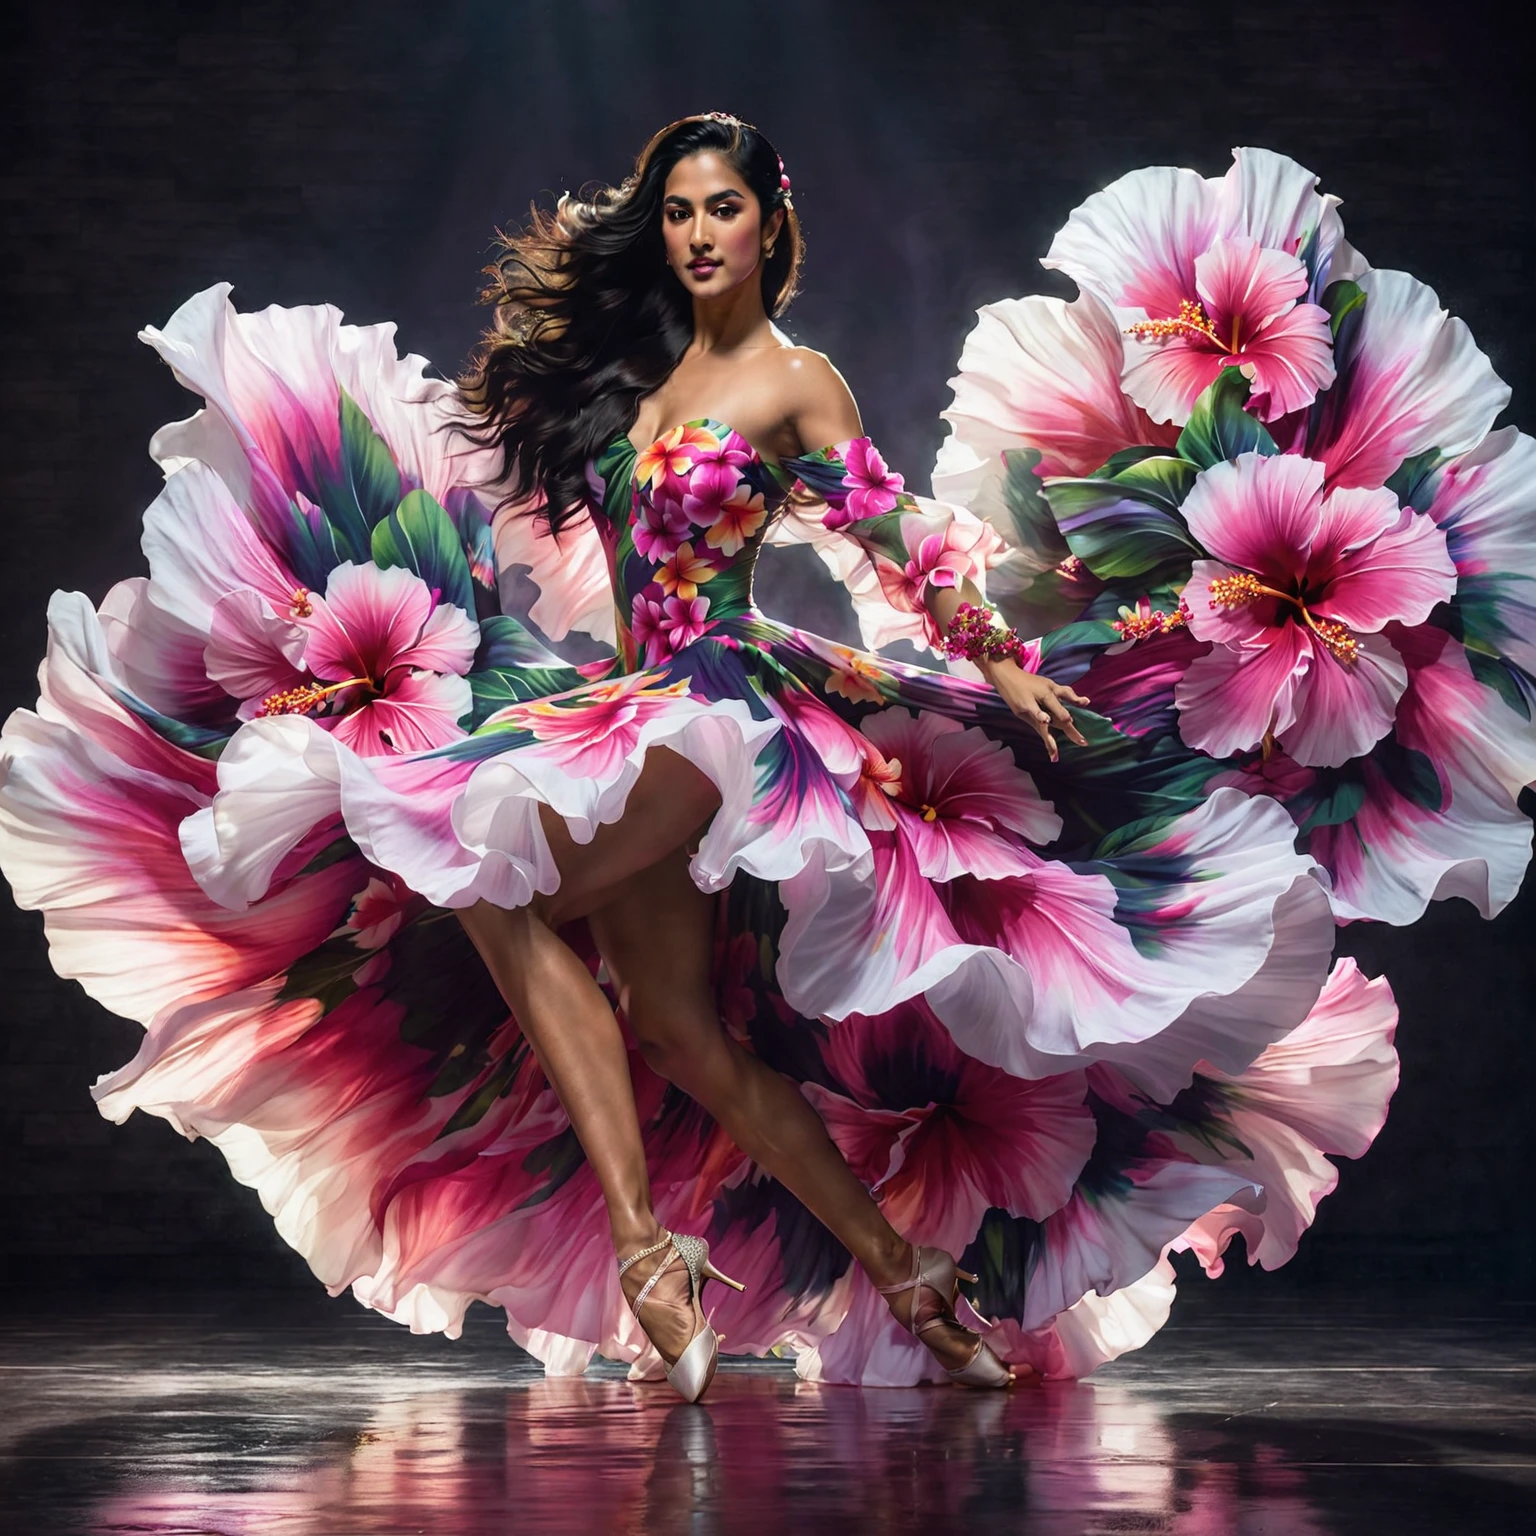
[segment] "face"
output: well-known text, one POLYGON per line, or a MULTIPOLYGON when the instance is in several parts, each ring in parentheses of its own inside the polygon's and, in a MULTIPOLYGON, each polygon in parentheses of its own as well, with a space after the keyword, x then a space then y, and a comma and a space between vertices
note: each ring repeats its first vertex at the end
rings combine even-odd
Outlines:
POLYGON ((662 217, 667 261, 686 289, 696 297, 719 297, 756 275, 766 246, 773 242, 783 222, 783 211, 775 210, 764 228, 759 201, 740 174, 720 152, 702 151, 680 160, 666 179, 662 217))

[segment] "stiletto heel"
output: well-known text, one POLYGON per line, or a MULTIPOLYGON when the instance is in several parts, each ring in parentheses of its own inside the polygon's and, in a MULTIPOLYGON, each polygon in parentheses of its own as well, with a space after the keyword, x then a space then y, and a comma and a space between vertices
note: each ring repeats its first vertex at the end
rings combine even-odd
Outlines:
POLYGON ((656 1267, 630 1305, 644 1330, 645 1324, 640 1310, 662 1275, 680 1258, 689 1274, 689 1296, 695 1316, 695 1332, 674 1363, 663 1363, 667 1380, 688 1403, 696 1402, 712 1381, 718 1362, 718 1347, 721 1338, 703 1312, 701 1301, 702 1287, 708 1279, 716 1279, 742 1292, 746 1287, 719 1272, 710 1262, 708 1244, 703 1239, 663 1231, 660 1241, 621 1260, 618 1266, 621 1277, 637 1261, 670 1248, 670 1252, 656 1267))
POLYGON ((976 1341, 976 1349, 966 1363, 956 1368, 945 1367, 947 1373, 956 1384, 984 1388, 1005 1388, 1013 1383, 1013 1374, 995 1354, 980 1335, 958 1323, 953 1308, 961 1278, 975 1284, 975 1276, 958 1269, 952 1256, 938 1249, 914 1247, 912 1277, 905 1281, 877 1288, 882 1295, 888 1296, 913 1291, 906 1327, 910 1333, 937 1355, 924 1335, 939 1327, 950 1326, 972 1334, 976 1341), (932 1293, 934 1302, 924 1308, 922 1295, 925 1290, 932 1293))
POLYGON ((745 1292, 745 1285, 733 1279, 717 1269, 706 1257, 703 1267, 704 1276, 709 1279, 713 1279, 730 1287, 739 1292, 745 1292))

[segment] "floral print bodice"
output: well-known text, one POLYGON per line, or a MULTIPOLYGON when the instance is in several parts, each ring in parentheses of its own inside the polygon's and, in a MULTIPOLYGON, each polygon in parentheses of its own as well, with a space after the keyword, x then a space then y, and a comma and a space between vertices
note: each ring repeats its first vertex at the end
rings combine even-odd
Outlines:
POLYGON ((922 636, 934 644, 939 639, 922 603, 929 585, 951 585, 980 572, 1000 542, 983 523, 957 521, 954 510, 914 498, 866 436, 773 464, 741 435, 720 420, 703 418, 674 426, 640 451, 622 434, 593 462, 591 480, 615 595, 618 648, 624 670, 658 665, 723 624, 753 614, 752 575, 759 549, 775 524, 793 523, 786 540, 811 542, 850 585, 876 583, 890 605, 913 617, 922 636))

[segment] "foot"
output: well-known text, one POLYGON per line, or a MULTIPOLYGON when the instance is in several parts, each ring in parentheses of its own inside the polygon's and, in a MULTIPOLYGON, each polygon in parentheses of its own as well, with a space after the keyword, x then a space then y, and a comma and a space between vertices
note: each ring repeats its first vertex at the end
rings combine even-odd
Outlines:
MULTIPOLYGON (((981 1335, 960 1323, 954 1316, 952 1298, 938 1294, 930 1285, 894 1290, 884 1296, 895 1319, 928 1349, 946 1372, 953 1374, 973 1364, 987 1347, 981 1335)), ((912 1245, 905 1244, 891 1274, 873 1278, 881 1289, 909 1280, 913 1274, 915 1255, 912 1245)), ((1014 1379, 1013 1369, 1007 1367, 1008 1380, 1014 1379)))
MULTIPOLYGON (((667 1246, 631 1265, 620 1277, 621 1290, 633 1309, 636 1297, 658 1269, 665 1270, 650 1291, 637 1317, 644 1331, 667 1365, 674 1365, 695 1334, 697 1322, 692 1302, 688 1269, 672 1248, 667 1246)), ((621 1257, 639 1249, 631 1247, 621 1257)), ((637 1246, 651 1246, 649 1242, 637 1246)))

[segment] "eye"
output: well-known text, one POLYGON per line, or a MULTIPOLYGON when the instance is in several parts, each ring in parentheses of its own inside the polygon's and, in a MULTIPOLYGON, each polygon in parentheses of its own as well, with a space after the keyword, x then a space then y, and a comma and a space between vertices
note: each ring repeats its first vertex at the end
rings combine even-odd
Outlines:
POLYGON ((727 203, 723 203, 716 206, 715 213, 729 218, 733 218, 741 211, 738 205, 727 203))

